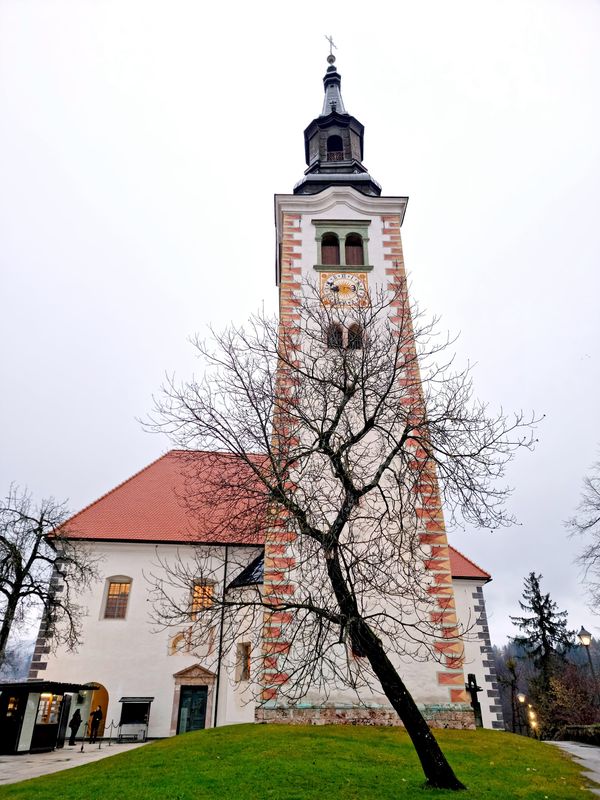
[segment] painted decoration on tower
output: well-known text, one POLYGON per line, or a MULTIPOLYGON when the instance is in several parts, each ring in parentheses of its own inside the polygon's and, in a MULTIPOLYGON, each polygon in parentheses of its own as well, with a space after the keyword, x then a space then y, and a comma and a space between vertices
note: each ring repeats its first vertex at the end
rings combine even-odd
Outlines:
POLYGON ((321 298, 323 303, 327 305, 342 305, 346 306, 357 305, 363 306, 368 304, 368 286, 366 273, 336 273, 322 272, 321 277, 321 298))

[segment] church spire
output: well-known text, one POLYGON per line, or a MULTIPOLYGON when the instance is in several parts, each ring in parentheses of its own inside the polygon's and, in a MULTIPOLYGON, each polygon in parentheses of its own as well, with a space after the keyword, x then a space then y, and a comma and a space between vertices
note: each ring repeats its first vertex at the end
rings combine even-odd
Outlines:
POLYGON ((311 122, 304 132, 306 162, 308 166, 303 177, 294 188, 294 194, 315 194, 331 186, 351 186, 363 194, 377 196, 381 195, 381 187, 369 174, 362 163, 363 155, 364 126, 346 111, 341 94, 341 77, 335 65, 336 58, 333 54, 334 45, 331 37, 326 37, 330 44, 330 53, 327 58, 328 66, 323 80, 324 86, 324 100, 321 114, 311 122))
MULTIPOLYGON (((334 110, 341 114, 346 114, 341 94, 341 77, 334 65, 336 58, 331 51, 327 59, 329 66, 323 79, 325 93, 323 107, 321 114, 322 117, 326 116, 334 110)), ((333 43, 330 37, 326 37, 330 42, 330 48, 334 47, 333 43)))

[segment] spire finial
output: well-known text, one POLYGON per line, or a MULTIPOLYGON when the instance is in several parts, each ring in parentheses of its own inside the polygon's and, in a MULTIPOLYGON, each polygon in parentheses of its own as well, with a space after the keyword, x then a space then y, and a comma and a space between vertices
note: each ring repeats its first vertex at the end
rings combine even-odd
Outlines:
POLYGON ((329 36, 325 35, 326 40, 329 42, 330 52, 327 58, 327 62, 331 65, 335 63, 336 58, 333 54, 333 48, 337 49, 337 46, 334 44, 332 36, 330 34, 329 36))

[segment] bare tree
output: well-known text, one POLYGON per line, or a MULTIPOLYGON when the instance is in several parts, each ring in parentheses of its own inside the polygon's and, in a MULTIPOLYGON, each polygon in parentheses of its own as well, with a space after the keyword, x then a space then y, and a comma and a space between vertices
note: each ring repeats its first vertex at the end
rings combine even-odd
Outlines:
POLYGON ((97 578, 96 563, 84 546, 69 538, 64 525, 68 515, 65 506, 50 498, 35 504, 27 492, 20 492, 12 486, 0 509, 0 666, 4 660, 9 636, 15 625, 25 626, 29 616, 42 614, 47 632, 51 634, 53 645, 64 644, 72 650, 80 639, 83 609, 77 602, 77 594, 97 578))
MULTIPOLYGON (((462 788, 397 670, 403 659, 442 660, 434 642, 444 624, 432 612, 431 580, 424 565, 431 549, 423 543, 423 532, 438 519, 442 502, 449 520, 494 528, 512 521, 503 504, 510 489, 497 483, 517 448, 532 446, 531 419, 491 412, 473 397, 469 369, 456 370, 446 352, 450 341, 436 338, 433 324, 410 312, 405 285, 394 297, 383 293, 360 305, 323 304, 314 288, 307 287, 297 305, 297 325, 283 329, 276 320, 257 315, 244 327, 232 327, 209 342, 193 341, 202 362, 203 378, 179 385, 171 378, 160 397, 152 427, 167 432, 181 448, 215 453, 189 462, 189 508, 215 508, 208 522, 212 541, 227 541, 218 534, 238 527, 236 542, 256 525, 270 531, 266 540, 293 539, 293 557, 266 552, 267 565, 279 571, 280 586, 231 587, 212 551, 198 549, 194 559, 161 560, 153 579, 156 620, 166 626, 190 623, 189 586, 193 581, 213 584, 213 601, 191 622, 192 645, 209 649, 207 638, 220 619, 232 643, 240 633, 276 631, 290 644, 262 660, 262 687, 276 682, 278 695, 294 703, 317 688, 321 696, 333 686, 344 685, 359 693, 367 685, 382 690, 400 717, 416 748, 429 786, 454 789, 462 788), (224 476, 216 467, 225 452, 232 461, 224 476)), ((459 631, 447 628, 442 635, 456 637, 459 631)))
POLYGON ((582 496, 575 516, 566 523, 573 534, 584 535, 587 541, 584 548, 578 558, 578 562, 583 568, 586 581, 588 585, 593 610, 597 611, 600 607, 600 462, 596 462, 592 467, 590 475, 584 477, 582 496))
POLYGON ((0 666, 0 681, 18 681, 26 679, 28 672, 34 647, 34 639, 26 640, 11 636, 5 651, 3 660, 0 666))

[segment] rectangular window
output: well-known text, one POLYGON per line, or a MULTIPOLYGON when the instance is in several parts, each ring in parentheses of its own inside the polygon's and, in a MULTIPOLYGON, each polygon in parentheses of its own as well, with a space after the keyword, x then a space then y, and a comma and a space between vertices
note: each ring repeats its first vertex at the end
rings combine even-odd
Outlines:
POLYGON ((251 645, 248 643, 238 643, 237 648, 237 656, 236 675, 237 681, 246 681, 250 680, 251 652, 251 645))
POLYGON ((39 701, 36 721, 36 725, 45 724, 57 724, 60 705, 63 699, 62 695, 54 695, 50 693, 42 693, 39 701))
POLYGON ((19 700, 18 696, 9 696, 6 712, 6 718, 16 715, 18 710, 19 700))
POLYGON ((199 612, 204 609, 210 608, 213 603, 213 598, 214 586, 211 584, 199 583, 195 583, 193 587, 192 596, 191 613, 192 619, 196 619, 199 612))
POLYGON ((125 618, 130 587, 130 582, 109 582, 104 618, 121 619, 125 618))

